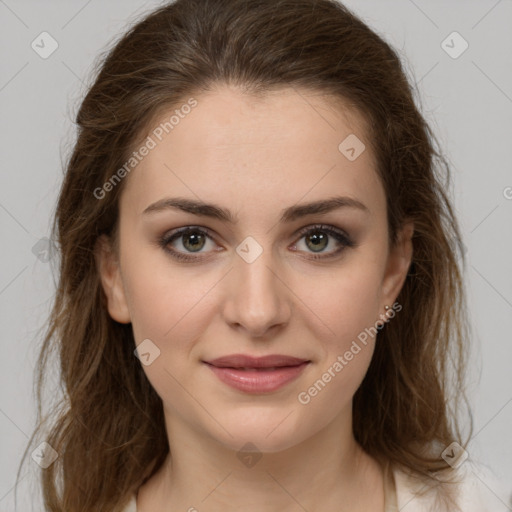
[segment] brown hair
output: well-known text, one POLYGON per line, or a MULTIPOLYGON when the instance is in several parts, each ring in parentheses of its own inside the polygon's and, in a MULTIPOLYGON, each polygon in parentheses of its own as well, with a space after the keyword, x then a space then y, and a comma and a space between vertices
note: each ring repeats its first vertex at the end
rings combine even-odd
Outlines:
POLYGON ((157 9, 123 35, 105 57, 77 115, 78 137, 66 169, 53 223, 53 236, 61 255, 57 293, 38 361, 37 374, 38 425, 30 439, 46 440, 60 455, 41 475, 44 503, 48 512, 120 511, 130 497, 160 467, 169 450, 161 401, 133 353, 135 346, 131 325, 118 324, 109 316, 94 257, 94 247, 101 234, 115 236, 122 182, 100 200, 93 193, 121 168, 150 125, 163 112, 220 83, 236 84, 248 93, 263 94, 273 88, 293 87, 331 95, 355 107, 368 122, 367 140, 371 143, 387 200, 390 240, 395 243, 397 231, 406 219, 414 220, 413 260, 398 301, 404 309, 382 329, 369 370, 354 398, 353 428, 356 439, 371 456, 412 471, 427 481, 448 468, 440 454, 454 439, 463 445, 456 403, 467 403, 463 388, 468 336, 461 266, 464 260, 458 225, 447 194, 450 183, 450 169, 431 130, 419 112, 397 53, 379 36, 341 4, 332 0, 179 0, 157 9), (51 352, 57 350, 64 395, 43 420, 42 405, 51 352))

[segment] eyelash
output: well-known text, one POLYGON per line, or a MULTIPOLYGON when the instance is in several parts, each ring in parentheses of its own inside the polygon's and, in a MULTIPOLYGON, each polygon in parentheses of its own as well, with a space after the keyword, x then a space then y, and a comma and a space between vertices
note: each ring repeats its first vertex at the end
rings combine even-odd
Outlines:
MULTIPOLYGON (((158 244, 173 258, 180 261, 196 262, 202 257, 193 256, 189 256, 184 253, 168 248, 169 244, 182 236, 189 233, 199 233, 204 235, 213 240, 211 232, 206 228, 201 228, 193 226, 187 226, 165 235, 158 240, 158 244)), ((330 253, 327 256, 317 255, 307 257, 313 260, 328 259, 335 257, 347 248, 355 247, 356 245, 345 233, 329 225, 318 224, 304 228, 298 233, 299 240, 309 233, 319 231, 326 233, 336 239, 343 246, 339 249, 330 253)))

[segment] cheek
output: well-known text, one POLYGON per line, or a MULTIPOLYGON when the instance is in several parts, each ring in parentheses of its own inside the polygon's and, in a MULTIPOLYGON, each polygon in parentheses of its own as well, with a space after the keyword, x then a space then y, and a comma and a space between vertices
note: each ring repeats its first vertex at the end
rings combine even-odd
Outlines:
POLYGON ((126 266, 127 274, 126 290, 129 301, 132 318, 132 327, 136 346, 148 339, 152 342, 150 346, 157 356, 151 358, 151 363, 142 367, 149 381, 167 407, 171 407, 175 413, 190 409, 190 395, 183 390, 189 387, 190 370, 200 363, 192 359, 191 352, 197 341, 207 328, 210 318, 211 306, 208 302, 209 296, 208 292, 215 282, 210 283, 205 279, 190 279, 190 273, 173 270, 172 274, 163 266, 153 266, 131 265, 127 262, 126 266))
POLYGON ((296 288, 300 297, 305 297, 305 303, 315 315, 308 313, 313 322, 316 317, 316 328, 318 339, 323 340, 327 351, 342 350, 366 328, 374 326, 379 314, 381 305, 379 303, 380 267, 375 264, 361 262, 352 264, 340 265, 339 271, 333 271, 317 277, 311 282, 310 276, 302 279, 301 284, 297 283, 296 288), (318 330, 318 325, 325 326, 322 330, 318 330))
POLYGON ((145 255, 143 250, 141 256, 127 257, 124 263, 125 288, 132 318, 132 322, 136 343, 146 338, 158 340, 158 344, 165 344, 172 340, 174 346, 178 344, 186 344, 186 340, 192 338, 200 332, 201 321, 204 317, 206 298, 213 284, 204 274, 198 278, 196 274, 188 269, 181 270, 170 264, 165 258, 150 251, 145 255))
POLYGON ((335 271, 320 275, 303 277, 294 284, 298 296, 306 298, 307 309, 303 309, 304 318, 310 319, 308 327, 321 350, 316 353, 319 357, 315 370, 300 391, 302 395, 297 396, 297 400, 314 416, 315 411, 319 414, 325 414, 325 409, 336 411, 348 405, 364 377, 371 361, 375 345, 376 323, 379 317, 379 289, 381 278, 381 266, 377 263, 360 257, 356 260, 347 261, 335 271))
POLYGON ((317 305, 313 309, 329 329, 318 329, 315 337, 323 352, 315 371, 297 396, 297 400, 312 416, 329 414, 331 419, 343 408, 348 407, 363 379, 371 362, 376 341, 376 322, 379 313, 378 292, 378 268, 366 266, 359 271, 355 270, 349 273, 340 272, 338 276, 327 281, 322 291, 318 289, 307 298, 317 305))

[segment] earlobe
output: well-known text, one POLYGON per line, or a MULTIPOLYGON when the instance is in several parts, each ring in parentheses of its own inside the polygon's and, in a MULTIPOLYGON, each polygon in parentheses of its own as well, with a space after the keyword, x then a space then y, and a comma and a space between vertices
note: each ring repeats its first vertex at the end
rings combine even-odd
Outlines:
POLYGON ((100 277, 101 284, 107 299, 108 312, 113 319, 121 323, 130 323, 131 319, 121 276, 119 264, 110 240, 106 235, 101 235, 96 242, 94 251, 97 269, 100 277))
POLYGON ((412 261, 413 251, 412 237, 414 233, 414 223, 411 221, 405 223, 399 233, 397 243, 391 248, 388 260, 382 288, 383 295, 382 300, 384 304, 393 304, 398 296, 406 278, 410 266, 412 261))

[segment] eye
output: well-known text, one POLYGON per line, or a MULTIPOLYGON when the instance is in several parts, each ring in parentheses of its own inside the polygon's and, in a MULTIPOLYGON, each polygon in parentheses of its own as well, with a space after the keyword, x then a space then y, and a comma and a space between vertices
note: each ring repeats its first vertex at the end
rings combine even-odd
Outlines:
MULTIPOLYGON (((336 256, 347 248, 356 246, 355 244, 347 234, 337 228, 327 225, 315 225, 315 226, 304 228, 298 234, 301 240, 303 237, 306 248, 305 252, 312 252, 313 256, 306 256, 311 259, 326 259, 336 256), (338 248, 330 251, 324 250, 331 245, 338 245, 338 248)), ((185 261, 198 261, 201 257, 192 255, 195 253, 201 254, 202 249, 206 247, 208 242, 214 243, 212 234, 208 229, 191 226, 187 226, 164 236, 159 239, 159 245, 172 257, 178 260, 185 261), (180 243, 175 244, 176 240, 180 243)), ((292 246, 292 251, 297 251, 297 243, 292 246)))
POLYGON ((347 248, 355 247, 355 244, 347 234, 335 227, 327 225, 315 225, 315 226, 305 228, 298 233, 304 240, 304 245, 315 254, 307 257, 311 259, 324 259, 334 257, 338 255, 347 248), (329 251, 324 251, 329 245, 338 245, 337 249, 329 251), (333 238, 335 243, 330 243, 333 238))
POLYGON ((213 242, 212 237, 208 229, 191 226, 187 226, 176 231, 161 238, 159 242, 166 252, 167 252, 174 258, 179 260, 188 261, 198 260, 198 258, 194 256, 190 256, 185 252, 196 253, 205 247, 207 241, 213 242), (186 252, 169 247, 169 245, 181 239, 179 244, 184 248, 186 252))

